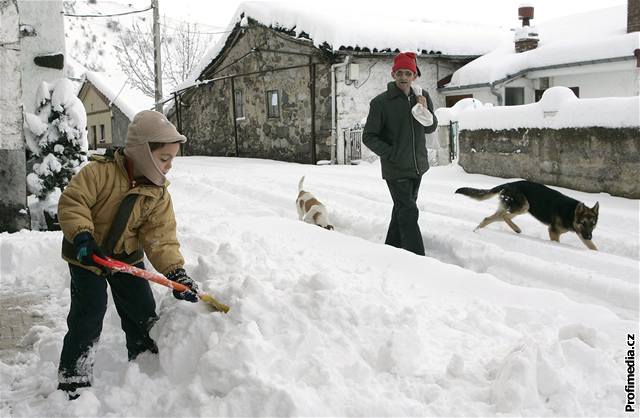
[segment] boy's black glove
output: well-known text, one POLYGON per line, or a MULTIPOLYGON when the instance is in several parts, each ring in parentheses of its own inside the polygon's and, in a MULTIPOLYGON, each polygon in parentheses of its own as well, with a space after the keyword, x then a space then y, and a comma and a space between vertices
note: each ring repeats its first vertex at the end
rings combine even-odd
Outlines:
POLYGON ((191 302, 197 302, 198 300, 197 295, 198 287, 194 280, 190 278, 182 268, 177 268, 177 269, 168 274, 167 277, 168 279, 184 285, 190 289, 190 291, 179 292, 173 289, 173 293, 174 297, 181 300, 185 300, 191 302))
POLYGON ((90 232, 83 232, 76 235, 73 242, 76 254, 76 258, 82 265, 88 266, 97 267, 104 271, 103 267, 95 263, 92 258, 94 254, 104 259, 105 254, 96 242, 90 232))

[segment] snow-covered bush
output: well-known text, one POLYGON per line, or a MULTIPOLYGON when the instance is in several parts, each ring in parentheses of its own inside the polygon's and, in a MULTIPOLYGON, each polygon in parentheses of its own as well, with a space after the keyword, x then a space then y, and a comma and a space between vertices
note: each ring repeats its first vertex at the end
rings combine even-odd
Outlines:
POLYGON ((57 203, 61 192, 69 182, 71 178, 87 160, 88 144, 86 130, 87 118, 85 108, 76 95, 72 83, 66 78, 52 83, 42 82, 36 94, 36 113, 25 113, 24 118, 28 165, 27 186, 30 193, 37 197, 40 206, 31 208, 32 214, 44 209, 53 219, 57 213, 57 203))

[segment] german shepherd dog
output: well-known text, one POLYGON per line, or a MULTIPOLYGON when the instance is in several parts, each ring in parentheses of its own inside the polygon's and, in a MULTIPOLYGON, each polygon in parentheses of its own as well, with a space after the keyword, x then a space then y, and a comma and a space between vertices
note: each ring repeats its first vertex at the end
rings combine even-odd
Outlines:
POLYGON ((595 204, 593 208, 588 208, 585 204, 567 196, 542 184, 526 181, 519 181, 500 185, 488 190, 477 189, 465 187, 457 189, 455 193, 461 194, 482 201, 499 194, 499 209, 492 215, 485 218, 474 230, 485 227, 491 223, 502 220, 516 233, 520 233, 521 229, 511 220, 516 216, 528 212, 539 221, 548 226, 550 240, 559 242, 560 235, 569 231, 575 232, 583 243, 591 250, 598 250, 592 241, 592 233, 598 221, 599 203, 595 204))

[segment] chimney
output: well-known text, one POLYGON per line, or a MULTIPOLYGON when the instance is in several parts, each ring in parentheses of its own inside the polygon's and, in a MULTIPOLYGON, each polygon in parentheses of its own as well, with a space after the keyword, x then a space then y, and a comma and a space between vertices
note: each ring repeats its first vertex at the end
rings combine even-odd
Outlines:
POLYGON ((627 33, 635 32, 640 31, 640 0, 627 0, 627 33))
MULTIPOLYGON (((522 27, 515 30, 515 49, 516 53, 519 53, 534 49, 537 47, 539 41, 538 34, 535 28, 530 26, 530 21, 534 16, 534 10, 533 6, 523 5, 518 8, 519 19, 522 20, 522 27)), ((628 0, 629 2, 633 1, 640 2, 640 0, 628 0)))

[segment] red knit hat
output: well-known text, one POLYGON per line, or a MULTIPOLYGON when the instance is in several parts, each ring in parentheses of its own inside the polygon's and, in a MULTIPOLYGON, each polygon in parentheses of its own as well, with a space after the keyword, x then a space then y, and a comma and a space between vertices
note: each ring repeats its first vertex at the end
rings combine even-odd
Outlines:
POLYGON ((392 69, 393 74, 400 69, 406 69, 411 71, 415 74, 417 74, 416 54, 412 52, 400 52, 394 57, 394 61, 392 69))

